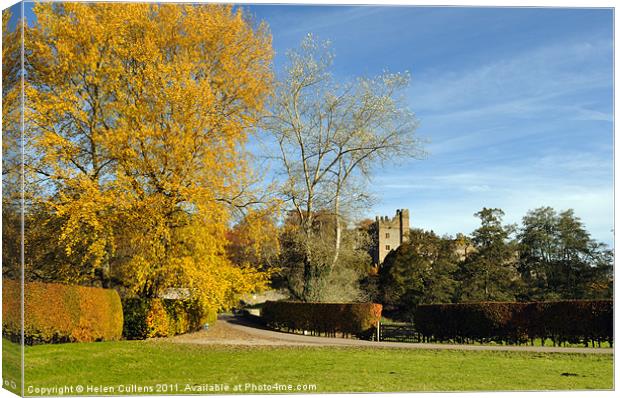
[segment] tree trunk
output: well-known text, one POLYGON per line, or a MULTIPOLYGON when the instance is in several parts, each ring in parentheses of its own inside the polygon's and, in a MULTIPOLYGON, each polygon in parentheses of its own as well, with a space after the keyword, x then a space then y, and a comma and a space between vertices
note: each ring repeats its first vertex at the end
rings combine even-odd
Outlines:
POLYGON ((342 165, 342 157, 339 161, 339 169, 337 175, 337 179, 336 191, 334 199, 334 206, 335 228, 334 254, 330 268, 330 272, 332 268, 333 269, 337 262, 339 255, 341 244, 341 240, 342 232, 340 220, 340 203, 341 187, 342 183, 341 179, 342 165))
POLYGON ((313 297, 315 293, 313 287, 314 272, 313 272, 309 248, 306 245, 304 256, 303 265, 304 263, 303 282, 304 286, 303 287, 302 300, 306 302, 312 301, 313 297))
POLYGON ((338 191, 335 198, 334 210, 335 224, 335 234, 334 251, 334 255, 332 260, 330 269, 333 269, 337 262, 339 255, 341 245, 342 233, 342 229, 340 219, 340 193, 338 187, 338 191))

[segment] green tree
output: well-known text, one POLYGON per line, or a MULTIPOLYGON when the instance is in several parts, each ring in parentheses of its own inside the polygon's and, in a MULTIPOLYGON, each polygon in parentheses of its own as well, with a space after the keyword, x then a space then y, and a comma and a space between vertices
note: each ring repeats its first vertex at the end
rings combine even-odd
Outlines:
POLYGON ((458 272, 459 278, 459 286, 456 297, 457 301, 492 301, 511 300, 515 299, 520 283, 520 277, 516 269, 517 249, 516 244, 511 238, 516 226, 501 224, 504 213, 500 208, 484 208, 479 212, 474 214, 481 219, 481 226, 473 232, 471 239, 474 249, 463 261, 458 272))
POLYGON ((409 240, 387 255, 379 271, 379 278, 381 289, 381 298, 383 303, 398 310, 400 314, 406 317, 410 315, 418 304, 443 303, 452 301, 456 285, 453 274, 457 268, 458 256, 456 248, 457 241, 448 237, 439 237, 433 232, 413 228, 410 232, 409 240))
POLYGON ((519 232, 519 264, 518 268, 525 285, 523 295, 528 299, 535 299, 554 298, 550 295, 549 280, 553 272, 553 264, 557 250, 555 239, 557 227, 557 215, 554 209, 547 207, 542 207, 528 212, 522 219, 522 226, 519 232))
POLYGON ((313 222, 311 234, 307 235, 299 228, 299 221, 295 212, 291 212, 285 223, 280 239, 281 249, 280 261, 281 277, 293 298, 304 301, 308 301, 307 291, 313 291, 312 301, 335 302, 366 301, 368 296, 360 287, 360 280, 368 274, 371 260, 367 250, 369 243, 368 235, 358 229, 344 228, 342 232, 339 259, 329 270, 324 267, 306 267, 308 249, 311 256, 309 260, 313 263, 324 263, 330 260, 333 239, 335 218, 333 214, 326 212, 320 212, 313 215, 313 222))
POLYGON ((523 217, 522 226, 519 232, 519 271, 525 284, 524 296, 528 299, 535 300, 593 298, 611 297, 612 287, 613 253, 603 244, 592 239, 581 221, 571 209, 558 213, 552 207, 542 207, 530 211, 523 217))

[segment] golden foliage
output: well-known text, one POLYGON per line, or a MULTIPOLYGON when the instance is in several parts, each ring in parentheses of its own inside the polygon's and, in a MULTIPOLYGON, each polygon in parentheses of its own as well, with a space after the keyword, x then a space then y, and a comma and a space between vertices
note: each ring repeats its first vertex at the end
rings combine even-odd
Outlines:
POLYGON ((37 3, 34 8, 38 24, 25 35, 28 52, 28 120, 34 131, 32 142, 37 155, 31 170, 47 179, 41 200, 63 221, 58 238, 67 256, 80 252, 77 264, 88 264, 92 272, 122 281, 130 294, 153 297, 169 287, 188 287, 210 308, 227 308, 236 294, 262 287, 267 277, 257 271, 233 265, 226 256, 226 231, 230 216, 227 198, 236 197, 239 184, 248 172, 242 147, 253 127, 271 86, 271 38, 265 25, 253 26, 242 13, 231 6, 209 4, 201 5, 126 3, 37 3))
MULTIPOLYGON (((114 290, 80 286, 72 286, 54 283, 29 282, 24 285, 24 335, 26 344, 42 342, 89 342, 103 340, 120 340, 123 327, 123 314, 119 294, 114 290)), ((3 335, 13 340, 19 341, 21 334, 21 316, 20 297, 21 283, 16 280, 4 279, 2 289, 2 298, 3 318, 2 323, 3 335)))
POLYGON ((154 337, 165 337, 168 335, 169 325, 168 318, 165 310, 162 304, 159 300, 155 300, 152 304, 148 313, 146 321, 147 327, 150 333, 147 337, 151 338, 154 337))
POLYGON ((15 144, 14 140, 6 139, 14 134, 19 136, 20 96, 21 45, 21 41, 20 20, 13 29, 10 25, 12 15, 10 8, 2 11, 2 60, 3 64, 2 71, 2 98, 3 102, 2 107, 3 129, 3 155, 7 154, 7 150, 11 144, 15 144))
POLYGON ((274 203, 273 205, 260 209, 251 210, 246 213, 241 221, 234 226, 228 235, 229 244, 227 250, 231 259, 235 264, 254 267, 272 272, 275 271, 274 265, 280 252, 280 246, 279 237, 280 231, 276 223, 276 218, 278 214, 278 203, 274 203))
POLYGON ((16 278, 20 275, 21 265, 21 224, 20 203, 22 194, 21 185, 21 117, 20 107, 21 95, 21 35, 20 20, 15 26, 11 26, 11 7, 2 11, 2 172, 2 239, 3 243, 2 258, 3 276, 16 278))

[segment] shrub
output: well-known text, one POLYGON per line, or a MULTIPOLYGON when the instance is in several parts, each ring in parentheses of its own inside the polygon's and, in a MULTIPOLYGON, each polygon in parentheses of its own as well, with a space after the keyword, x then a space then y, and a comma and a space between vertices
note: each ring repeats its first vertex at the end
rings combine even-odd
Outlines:
POLYGON ((382 304, 366 303, 313 303, 278 301, 268 301, 263 305, 261 316, 267 325, 277 329, 304 330, 319 334, 323 333, 333 335, 338 332, 345 334, 351 334, 363 336, 372 331, 381 317, 382 304))
POLYGON ((147 299, 139 298, 128 298, 123 301, 124 320, 123 335, 128 339, 143 339, 155 337, 166 337, 198 330, 206 323, 213 324, 217 317, 217 313, 211 310, 205 311, 195 300, 183 300, 152 298, 147 299))
MULTIPOLYGON (((120 339, 123 325, 123 315, 120 298, 116 290, 52 283, 27 282, 24 287, 24 344, 72 342, 85 342, 120 339)), ((3 284, 3 335, 13 341, 20 342, 20 321, 21 317, 20 300, 20 281, 4 279, 3 284)))
POLYGON ((573 343, 604 340, 613 343, 613 302, 609 300, 567 300, 569 301, 520 303, 512 302, 491 302, 452 304, 437 304, 421 305, 417 307, 414 318, 417 331, 427 338, 443 341, 451 340, 458 341, 467 340, 509 342, 522 342, 539 338, 544 339, 551 338, 555 343, 568 342, 573 343))
POLYGON ((529 314, 531 334, 541 338, 549 338, 557 342, 568 342, 573 343, 585 340, 613 342, 613 302, 609 300, 567 300, 567 301, 531 303, 531 309, 529 314))
POLYGON ((486 341, 499 339, 517 342, 525 339, 524 331, 521 325, 514 320, 520 319, 524 307, 522 303, 493 302, 489 303, 444 304, 434 305, 419 305, 415 314, 416 329, 425 336, 432 336, 439 340, 468 340, 486 341))

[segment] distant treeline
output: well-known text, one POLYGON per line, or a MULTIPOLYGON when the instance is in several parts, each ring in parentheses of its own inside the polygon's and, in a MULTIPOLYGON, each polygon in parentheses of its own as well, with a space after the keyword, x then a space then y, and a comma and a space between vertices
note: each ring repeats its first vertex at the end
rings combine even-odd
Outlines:
POLYGON ((506 225, 501 221, 505 213, 500 209, 483 209, 475 215, 481 219, 481 225, 469 236, 461 235, 439 237, 434 232, 417 229, 411 230, 409 240, 387 256, 373 285, 372 277, 368 279, 369 292, 398 318, 410 320, 419 304, 476 302, 487 301, 543 301, 585 299, 608 299, 612 297, 613 287, 613 252, 604 244, 593 240, 581 221, 572 210, 557 212, 548 206, 527 212, 520 225, 506 225))

